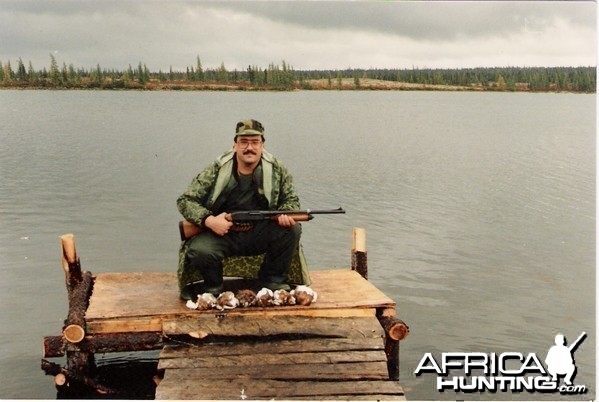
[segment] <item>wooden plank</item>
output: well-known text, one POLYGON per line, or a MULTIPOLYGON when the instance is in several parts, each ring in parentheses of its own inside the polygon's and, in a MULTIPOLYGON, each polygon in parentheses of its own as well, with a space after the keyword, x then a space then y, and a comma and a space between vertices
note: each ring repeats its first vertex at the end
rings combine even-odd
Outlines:
MULTIPOLYGON (((319 363, 291 364, 263 364, 241 365, 215 366, 209 369, 189 367, 176 369, 169 367, 168 372, 169 380, 185 382, 187 377, 207 379, 219 379, 243 376, 256 379, 265 379, 295 381, 308 381, 315 380, 326 381, 373 380, 377 381, 388 380, 387 366, 384 361, 370 362, 359 361, 355 362, 334 364, 330 363, 323 364, 319 363)), ((253 363, 259 361, 254 359, 253 363)))
POLYGON ((188 334, 194 332, 217 336, 277 336, 281 335, 312 336, 373 338, 382 338, 384 333, 376 317, 356 317, 339 319, 335 318, 307 317, 299 317, 295 316, 262 318, 241 316, 228 316, 221 318, 206 316, 197 316, 199 317, 163 321, 163 334, 168 335, 175 335, 188 334))
POLYGON ((124 320, 123 319, 117 320, 93 321, 86 323, 86 332, 89 334, 123 333, 132 332, 162 332, 162 318, 148 317, 147 318, 124 320))
POLYGON ((159 369, 182 368, 205 368, 237 366, 246 366, 250 367, 263 364, 268 365, 281 365, 286 364, 299 365, 312 363, 317 364, 337 364, 357 362, 387 362, 386 357, 383 351, 365 351, 314 353, 309 353, 299 352, 295 353, 275 354, 276 350, 271 354, 261 354, 226 356, 210 356, 187 358, 189 357, 182 357, 175 359, 160 360, 159 369))
POLYGON ((176 382, 169 379, 170 372, 167 370, 165 377, 156 390, 156 400, 177 399, 226 399, 230 400, 237 399, 270 399, 274 398, 281 399, 293 398, 308 399, 346 399, 353 399, 353 396, 363 396, 383 395, 396 399, 404 395, 403 390, 397 382, 391 381, 290 381, 255 379, 244 377, 239 377, 224 379, 205 379, 194 377, 184 377, 187 381, 182 382, 178 377, 176 382))
POLYGON ((86 315, 87 320, 106 318, 144 316, 175 314, 182 311, 185 306, 179 298, 176 275, 175 273, 165 273, 145 272, 143 273, 103 273, 96 275, 93 292, 86 315))
POLYGON ((309 273, 313 282, 312 288, 319 293, 319 300, 314 306, 331 304, 338 308, 343 307, 394 307, 396 303, 358 273, 354 271, 341 269, 337 270, 315 271, 309 273))
MULTIPOLYGON (((141 272, 143 273, 104 273, 96 275, 94 289, 86 315, 87 321, 136 317, 159 317, 195 314, 203 314, 199 312, 193 312, 185 307, 185 302, 180 300, 175 272, 169 273, 141 272)), ((314 271, 310 273, 313 283, 311 287, 318 293, 318 301, 310 306, 272 307, 273 311, 278 310, 285 311, 289 314, 294 314, 298 311, 373 308, 394 308, 395 302, 385 295, 372 284, 364 279, 359 274, 348 269, 340 270, 314 271)))
POLYGON ((225 356, 272 352, 274 347, 278 353, 298 352, 296 351, 309 352, 344 351, 363 350, 384 350, 384 343, 382 339, 376 338, 318 338, 314 339, 298 340, 257 341, 253 342, 231 343, 214 343, 194 345, 184 345, 178 346, 172 345, 168 345, 163 348, 158 359, 170 359, 182 357, 182 356, 192 358, 197 356, 201 357, 208 353, 212 356, 225 356))
MULTIPOLYGON (((223 315, 230 316, 249 316, 268 317, 283 316, 288 317, 290 312, 281 308, 277 308, 272 310, 264 309, 249 309, 237 309, 224 314, 213 311, 200 314, 193 312, 185 314, 156 317, 155 316, 126 318, 120 319, 99 319, 89 320, 86 324, 86 333, 91 334, 117 333, 128 332, 148 332, 161 331, 163 326, 163 320, 172 320, 177 318, 205 316, 222 317, 223 315)), ((338 318, 361 317, 371 317, 376 316, 376 309, 347 309, 294 310, 292 315, 300 317, 319 317, 338 318)))

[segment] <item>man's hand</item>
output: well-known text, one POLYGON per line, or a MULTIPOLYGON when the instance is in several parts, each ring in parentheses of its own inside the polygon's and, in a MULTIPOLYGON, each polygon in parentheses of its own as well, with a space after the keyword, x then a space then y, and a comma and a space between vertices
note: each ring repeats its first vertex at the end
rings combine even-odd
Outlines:
POLYGON ((216 216, 210 216, 205 219, 204 224, 207 227, 211 230, 216 234, 220 236, 223 236, 228 233, 229 229, 233 226, 233 223, 226 219, 227 214, 224 212, 216 216))
POLYGON ((294 219, 288 215, 284 214, 280 215, 278 215, 277 220, 278 224, 282 227, 288 228, 293 226, 296 223, 294 219))

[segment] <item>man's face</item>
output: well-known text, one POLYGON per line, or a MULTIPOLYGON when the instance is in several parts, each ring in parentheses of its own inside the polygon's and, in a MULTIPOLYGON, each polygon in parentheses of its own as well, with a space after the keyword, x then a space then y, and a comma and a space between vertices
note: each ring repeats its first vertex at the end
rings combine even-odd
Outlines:
POLYGON ((234 149, 236 153, 238 161, 246 164, 251 165, 257 163, 260 159, 262 154, 263 146, 262 136, 258 135, 247 135, 245 136, 238 136, 237 140, 234 144, 234 149))

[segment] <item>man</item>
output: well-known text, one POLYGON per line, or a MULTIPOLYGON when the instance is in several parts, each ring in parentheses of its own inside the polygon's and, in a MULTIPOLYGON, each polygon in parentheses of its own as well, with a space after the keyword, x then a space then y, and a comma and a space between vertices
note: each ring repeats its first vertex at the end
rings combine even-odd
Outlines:
POLYGON ((579 343, 587 335, 584 332, 573 344, 568 347, 562 334, 557 334, 555 337, 555 345, 549 349, 545 362, 547 365, 547 370, 551 375, 553 381, 558 381, 558 375, 565 375, 565 385, 572 385, 572 381, 575 375, 576 369, 572 353, 579 343))
POLYGON ((241 232, 233 230, 233 224, 225 218, 226 213, 251 210, 299 210, 300 204, 289 172, 276 158, 264 149, 264 127, 257 120, 247 120, 237 123, 232 150, 227 151, 195 177, 187 190, 177 200, 178 209, 185 219, 206 230, 187 241, 182 252, 184 260, 179 269, 179 283, 182 299, 194 298, 198 293, 208 292, 217 295, 223 291, 223 259, 232 256, 266 255, 258 273, 259 287, 266 287, 272 290, 291 289, 287 282, 290 263, 299 243, 302 227, 286 214, 279 215, 276 221, 259 221, 248 231, 241 232), (190 286, 185 279, 195 272, 200 274, 204 281, 199 288, 190 286))

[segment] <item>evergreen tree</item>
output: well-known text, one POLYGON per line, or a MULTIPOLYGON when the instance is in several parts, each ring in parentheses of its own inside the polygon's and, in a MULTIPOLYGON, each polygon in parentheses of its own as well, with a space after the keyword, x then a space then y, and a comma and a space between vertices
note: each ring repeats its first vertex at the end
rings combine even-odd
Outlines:
POLYGON ((204 71, 202 67, 199 55, 197 56, 196 65, 196 73, 195 77, 197 81, 203 82, 205 79, 204 71))
POLYGON ((63 65, 61 71, 61 81, 64 85, 64 83, 69 83, 70 85, 70 81, 68 78, 68 70, 65 62, 63 62, 63 65))
POLYGON ((248 65, 248 70, 247 68, 248 73, 248 77, 250 84, 255 85, 255 73, 251 65, 248 65))
POLYGON ((28 74, 27 72, 28 80, 31 84, 32 83, 36 81, 36 74, 35 72, 31 61, 29 61, 28 68, 28 74))
POLYGON ((129 86, 134 79, 135 79, 135 75, 131 65, 129 64, 128 68, 125 74, 124 75, 127 81, 127 84, 129 84, 129 86))
POLYGON ((229 82, 228 73, 227 68, 226 70, 224 62, 221 62, 221 65, 218 70, 217 75, 217 81, 223 83, 227 83, 229 82))
POLYGON ((27 73, 25 67, 21 58, 19 58, 18 62, 17 73, 16 77, 18 81, 27 81, 27 73))
POLYGON ((60 74, 56 60, 54 56, 55 55, 50 54, 51 62, 49 74, 50 81, 52 85, 56 86, 60 85, 60 74))
POLYGON ((91 81, 94 87, 101 87, 103 83, 103 73, 101 68, 99 64, 97 64, 96 69, 92 71, 91 77, 91 81))

